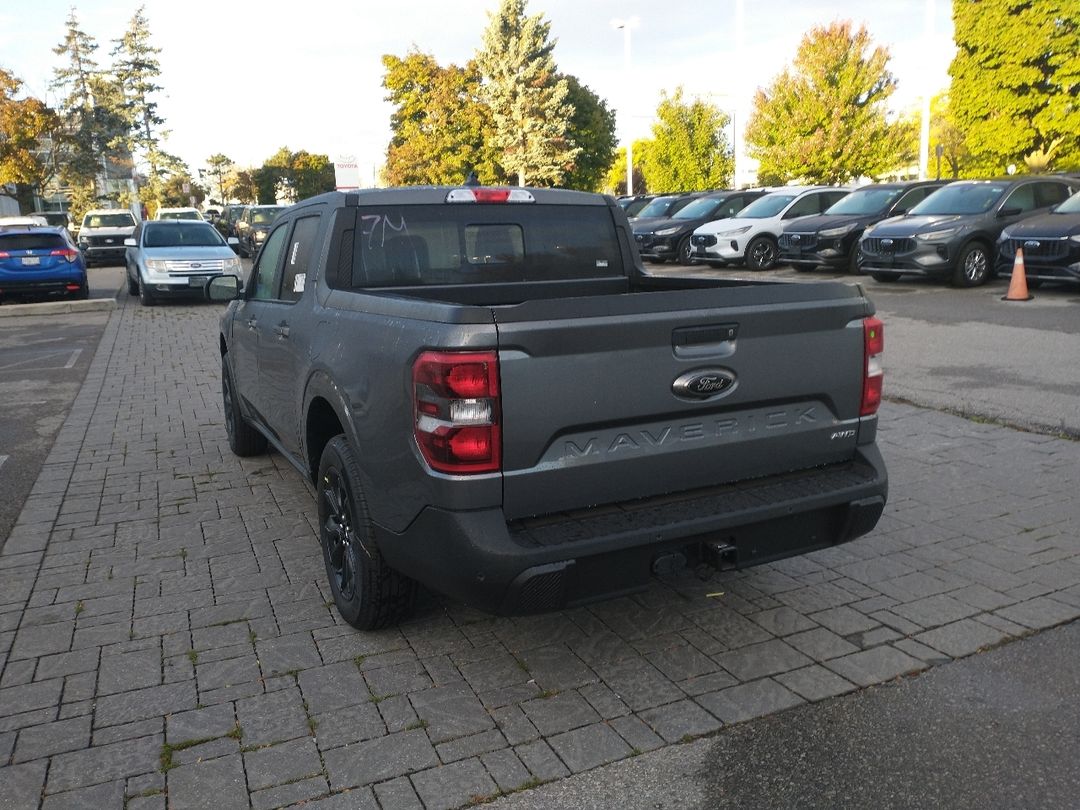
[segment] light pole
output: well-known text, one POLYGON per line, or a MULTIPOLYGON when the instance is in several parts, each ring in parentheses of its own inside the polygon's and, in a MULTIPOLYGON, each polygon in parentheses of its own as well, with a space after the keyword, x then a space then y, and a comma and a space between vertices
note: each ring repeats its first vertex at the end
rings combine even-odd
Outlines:
MULTIPOLYGON (((626 96, 624 99, 623 110, 628 121, 629 98, 632 92, 630 84, 631 60, 631 29, 639 24, 639 19, 635 16, 627 19, 614 19, 610 22, 613 28, 622 30, 624 35, 624 84, 626 96)), ((633 194, 633 157, 632 146, 633 136, 632 131, 627 135, 626 146, 626 192, 628 196, 633 194)))

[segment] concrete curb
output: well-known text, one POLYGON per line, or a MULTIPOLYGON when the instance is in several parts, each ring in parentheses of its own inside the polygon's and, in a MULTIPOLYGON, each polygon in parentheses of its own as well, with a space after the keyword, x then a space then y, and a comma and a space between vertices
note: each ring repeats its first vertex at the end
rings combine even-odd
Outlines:
POLYGON ((116 298, 96 299, 68 301, 45 302, 25 304, 16 304, 0 307, 0 318, 9 317, 31 316, 49 314, 63 314, 114 310, 117 306, 116 298))

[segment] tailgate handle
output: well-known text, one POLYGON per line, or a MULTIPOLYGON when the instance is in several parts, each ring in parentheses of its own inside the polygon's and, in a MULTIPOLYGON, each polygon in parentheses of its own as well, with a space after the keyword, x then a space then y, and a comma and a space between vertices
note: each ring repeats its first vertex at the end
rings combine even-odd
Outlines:
POLYGON ((693 357, 708 355, 729 355, 733 353, 738 332, 738 324, 731 323, 678 328, 672 331, 672 343, 676 356, 693 357))

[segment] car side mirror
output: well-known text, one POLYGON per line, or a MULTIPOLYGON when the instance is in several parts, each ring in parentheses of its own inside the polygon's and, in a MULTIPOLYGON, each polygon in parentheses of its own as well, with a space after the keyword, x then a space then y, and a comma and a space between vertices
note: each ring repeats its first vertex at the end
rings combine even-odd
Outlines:
POLYGON ((233 236, 227 238, 227 244, 232 247, 235 247, 239 245, 239 239, 233 236))
POLYGON ((241 289, 239 280, 236 276, 228 275, 218 275, 210 278, 204 289, 205 300, 218 302, 236 300, 240 297, 241 289))
POLYGON ((137 243, 135 239, 130 237, 124 239, 124 245, 127 247, 136 247, 137 243))
POLYGON ((1000 218, 1004 218, 1018 215, 1023 213, 1023 209, 1019 207, 1007 207, 999 210, 997 216, 1000 218))

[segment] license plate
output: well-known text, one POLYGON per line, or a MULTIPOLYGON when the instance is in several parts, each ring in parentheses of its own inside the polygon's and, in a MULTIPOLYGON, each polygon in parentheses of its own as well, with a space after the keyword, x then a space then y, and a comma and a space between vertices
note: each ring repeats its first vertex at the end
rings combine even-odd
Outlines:
POLYGON ((24 266, 31 266, 40 265, 40 257, 35 257, 23 257, 21 261, 24 266))
POLYGON ((200 287, 204 286, 205 278, 201 277, 189 277, 188 281, 189 287, 200 287))

